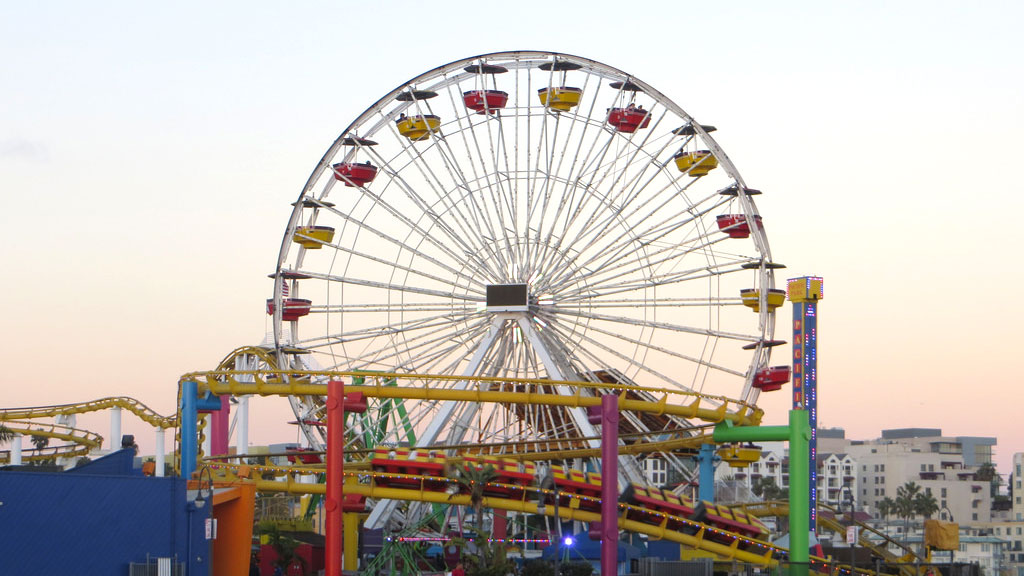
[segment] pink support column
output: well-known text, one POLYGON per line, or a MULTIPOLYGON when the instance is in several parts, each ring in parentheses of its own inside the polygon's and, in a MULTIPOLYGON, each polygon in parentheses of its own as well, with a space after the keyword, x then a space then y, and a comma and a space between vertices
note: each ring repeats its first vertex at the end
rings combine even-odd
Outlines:
POLYGON ((342 576, 342 561, 343 541, 342 520, 344 441, 344 382, 339 380, 328 381, 327 413, 326 495, 325 502, 325 576, 342 576))
POLYGON ((602 395, 602 479, 601 502, 601 576, 615 576, 617 572, 617 550, 619 535, 617 522, 618 518, 618 427, 619 423, 618 398, 615 394, 602 395))
POLYGON ((210 447, 212 453, 206 456, 216 456, 227 455, 229 451, 229 440, 230 406, 229 395, 225 394, 220 396, 221 408, 211 412, 211 427, 210 434, 211 442, 210 447))

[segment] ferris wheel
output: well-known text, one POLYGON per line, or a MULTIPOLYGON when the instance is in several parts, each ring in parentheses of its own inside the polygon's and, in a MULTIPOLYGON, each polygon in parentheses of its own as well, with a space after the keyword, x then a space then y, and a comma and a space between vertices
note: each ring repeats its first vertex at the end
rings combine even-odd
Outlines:
MULTIPOLYGON (((584 58, 551 52, 503 52, 459 60, 418 75, 375 102, 346 127, 315 167, 293 207, 278 256, 273 298, 268 301, 281 367, 619 383, 697 391, 753 403, 758 398, 757 374, 768 367, 781 291, 774 289, 773 263, 754 195, 710 133, 714 127, 701 124, 650 85, 618 69, 584 58)), ((508 442, 525 438, 589 438, 597 436, 583 411, 548 407, 485 409, 472 403, 408 401, 377 407, 393 425, 378 426, 373 441, 423 445, 508 442)), ((292 401, 300 422, 312 421, 322 407, 318 398, 296 398, 292 401)), ((680 423, 634 419, 626 426, 637 434, 680 423)), ((469 380, 437 379, 423 386, 469 387, 469 380)), ((314 446, 322 441, 315 426, 305 430, 314 446)))

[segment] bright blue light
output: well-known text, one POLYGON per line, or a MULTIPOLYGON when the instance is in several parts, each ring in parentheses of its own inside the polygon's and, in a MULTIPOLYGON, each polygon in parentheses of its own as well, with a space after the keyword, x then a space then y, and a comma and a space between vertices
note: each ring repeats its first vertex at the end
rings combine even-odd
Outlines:
POLYGON ((575 542, 574 538, 571 536, 565 536, 563 539, 563 545, 569 547, 573 546, 575 542))

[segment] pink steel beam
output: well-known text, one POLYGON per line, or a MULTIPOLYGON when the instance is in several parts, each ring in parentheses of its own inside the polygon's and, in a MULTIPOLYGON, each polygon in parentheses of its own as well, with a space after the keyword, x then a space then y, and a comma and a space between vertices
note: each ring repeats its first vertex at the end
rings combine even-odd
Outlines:
POLYGON ((618 527, 618 427, 619 422, 618 397, 613 394, 604 394, 602 398, 602 474, 601 509, 601 576, 615 576, 617 572, 617 549, 619 536, 618 527))

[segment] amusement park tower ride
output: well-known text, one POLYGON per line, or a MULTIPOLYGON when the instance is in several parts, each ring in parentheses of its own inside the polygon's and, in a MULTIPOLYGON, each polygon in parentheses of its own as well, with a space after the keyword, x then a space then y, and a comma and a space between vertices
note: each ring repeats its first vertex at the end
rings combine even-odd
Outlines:
POLYGON ((801 277, 788 280, 787 295, 793 306, 793 368, 792 372, 793 394, 793 410, 807 410, 811 434, 809 450, 810 530, 816 531, 816 509, 817 493, 816 470, 817 396, 817 302, 823 298, 823 280, 819 277, 801 277))

